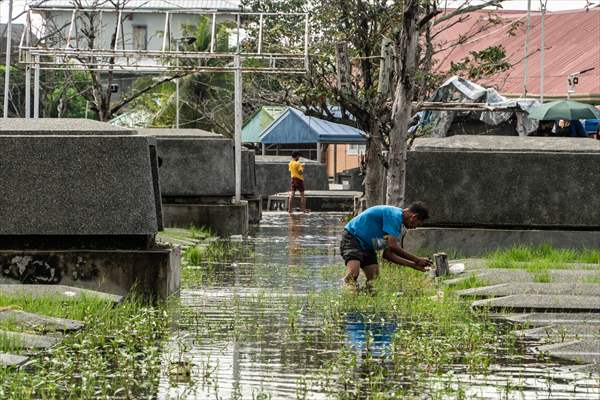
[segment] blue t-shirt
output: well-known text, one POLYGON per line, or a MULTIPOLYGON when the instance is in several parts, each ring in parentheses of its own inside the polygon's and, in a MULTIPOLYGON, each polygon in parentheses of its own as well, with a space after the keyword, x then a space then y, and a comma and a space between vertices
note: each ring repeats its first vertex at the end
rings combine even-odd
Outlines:
POLYGON ((345 229, 360 240, 365 248, 369 249, 373 249, 373 239, 383 238, 385 235, 389 235, 400 238, 401 236, 403 221, 403 209, 392 206, 381 205, 369 208, 354 218, 346 224, 345 229))

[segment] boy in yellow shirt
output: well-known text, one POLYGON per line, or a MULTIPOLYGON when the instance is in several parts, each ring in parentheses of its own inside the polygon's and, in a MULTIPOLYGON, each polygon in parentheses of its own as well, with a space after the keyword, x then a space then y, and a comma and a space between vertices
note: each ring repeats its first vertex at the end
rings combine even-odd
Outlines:
POLYGON ((292 214, 292 205, 296 191, 300 191, 301 203, 301 208, 302 212, 307 212, 305 204, 304 189, 304 185, 303 166, 299 160, 300 156, 299 152, 296 151, 292 153, 292 159, 289 164, 288 168, 290 172, 291 176, 291 187, 288 202, 288 213, 292 214))

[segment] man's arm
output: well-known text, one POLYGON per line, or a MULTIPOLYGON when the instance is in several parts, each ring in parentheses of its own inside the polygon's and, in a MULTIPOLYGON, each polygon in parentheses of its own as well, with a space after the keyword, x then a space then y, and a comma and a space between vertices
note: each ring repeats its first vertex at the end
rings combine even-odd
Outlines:
POLYGON ((398 240, 395 236, 388 235, 387 239, 388 247, 392 252, 400 258, 407 260, 412 262, 420 267, 424 268, 433 264, 427 259, 418 257, 413 255, 401 248, 398 240))
POLYGON ((389 261, 397 264, 407 266, 414 269, 419 271, 424 272, 426 267, 418 265, 416 262, 399 257, 395 252, 388 248, 383 251, 383 257, 389 261))

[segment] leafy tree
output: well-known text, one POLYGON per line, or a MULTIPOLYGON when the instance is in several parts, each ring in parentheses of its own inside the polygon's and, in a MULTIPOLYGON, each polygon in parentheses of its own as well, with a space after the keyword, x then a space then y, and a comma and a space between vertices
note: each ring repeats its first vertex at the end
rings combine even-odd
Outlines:
MULTIPOLYGON (((473 5, 467 0, 458 8, 444 15, 438 6, 439 0, 332 0, 325 2, 303 2, 296 0, 244 0, 245 5, 256 11, 271 12, 290 12, 311 11, 311 58, 309 74, 301 78, 275 78, 279 87, 283 95, 280 100, 305 107, 307 113, 339 122, 357 126, 368 134, 366 161, 365 193, 367 206, 388 202, 399 205, 403 200, 403 166, 406 147, 406 126, 414 111, 410 103, 426 98, 442 77, 432 73, 434 52, 433 37, 454 24, 467 18, 469 13, 491 5, 498 5, 504 0, 489 0, 479 5, 473 5), (343 118, 336 118, 330 111, 330 105, 340 105, 343 118)), ((267 29, 275 43, 281 33, 281 28, 267 29)), ((276 98, 273 92, 261 94, 260 98, 276 98)), ((254 80, 259 84, 264 81, 254 80)))

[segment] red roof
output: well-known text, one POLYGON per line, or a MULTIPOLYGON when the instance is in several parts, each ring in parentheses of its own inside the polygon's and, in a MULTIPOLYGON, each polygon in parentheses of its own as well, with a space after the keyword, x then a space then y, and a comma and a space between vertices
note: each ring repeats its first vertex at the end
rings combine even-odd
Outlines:
MULTIPOLYGON (((545 17, 545 61, 544 94, 550 96, 565 96, 567 89, 567 78, 569 74, 581 71, 592 67, 596 70, 581 75, 575 91, 579 94, 600 94, 600 8, 593 8, 588 11, 548 12, 545 17)), ((527 13, 520 11, 502 11, 494 13, 501 23, 494 24, 488 11, 479 11, 470 15, 466 21, 457 22, 457 18, 441 23, 438 27, 442 32, 434 39, 438 48, 447 47, 460 37, 476 32, 480 32, 465 43, 442 51, 436 55, 436 70, 447 71, 451 62, 459 62, 472 51, 478 51, 493 46, 501 45, 505 48, 507 57, 512 66, 508 71, 502 72, 491 78, 479 81, 482 85, 494 87, 504 94, 516 94, 523 93, 524 78, 524 54, 527 13)), ((541 31, 541 13, 532 11, 529 47, 529 63, 528 94, 539 94, 540 89, 541 31)))

